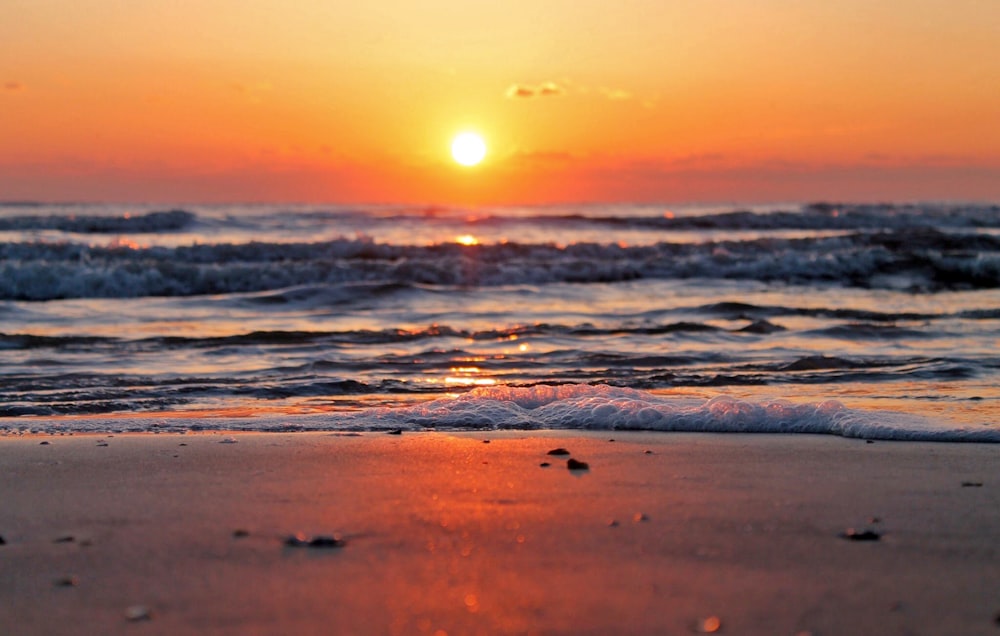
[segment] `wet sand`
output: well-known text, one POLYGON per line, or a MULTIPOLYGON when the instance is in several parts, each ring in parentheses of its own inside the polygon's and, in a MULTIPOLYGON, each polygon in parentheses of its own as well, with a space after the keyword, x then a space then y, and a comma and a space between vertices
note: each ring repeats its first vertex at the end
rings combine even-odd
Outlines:
POLYGON ((0 437, 0 634, 676 634, 703 633, 831 636, 842 634, 1000 634, 1000 449, 996 445, 877 442, 810 436, 555 432, 342 434, 324 433, 0 437), (320 537, 317 548, 286 543, 297 532, 304 542, 320 537), (588 470, 567 470, 569 458, 587 463, 588 470), (568 457, 546 454, 559 446, 570 450, 568 457))

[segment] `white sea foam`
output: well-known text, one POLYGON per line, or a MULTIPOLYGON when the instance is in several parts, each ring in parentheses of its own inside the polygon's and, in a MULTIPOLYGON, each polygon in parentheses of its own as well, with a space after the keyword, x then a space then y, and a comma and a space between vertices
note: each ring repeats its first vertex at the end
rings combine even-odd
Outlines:
POLYGON ((183 431, 188 430, 306 431, 463 430, 618 430, 723 433, 815 434, 878 440, 1000 443, 1000 428, 989 426, 955 426, 939 420, 909 414, 877 410, 850 409, 834 399, 815 403, 743 400, 721 395, 707 400, 677 397, 603 385, 532 386, 528 387, 482 387, 458 396, 405 407, 384 407, 339 414, 253 417, 246 418, 164 419, 109 416, 104 419, 73 419, 23 418, 0 423, 0 430, 58 433, 63 432, 183 431))
POLYGON ((1000 429, 954 427, 926 418, 900 413, 851 409, 832 399, 818 403, 798 404, 785 401, 761 401, 739 400, 723 395, 707 400, 680 398, 623 388, 583 385, 479 388, 453 399, 436 400, 425 404, 395 409, 380 409, 359 414, 357 420, 378 427, 390 426, 416 428, 426 427, 508 429, 637 430, 729 433, 799 433, 836 435, 845 437, 896 440, 1000 442, 1000 429))

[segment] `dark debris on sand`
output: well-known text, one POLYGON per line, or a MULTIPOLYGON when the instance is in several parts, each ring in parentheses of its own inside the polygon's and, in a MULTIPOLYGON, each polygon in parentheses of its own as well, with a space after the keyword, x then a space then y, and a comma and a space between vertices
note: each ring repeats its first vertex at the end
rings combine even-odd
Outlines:
POLYGON ((289 547, 304 548, 323 549, 340 548, 346 546, 346 541, 339 537, 332 535, 317 535, 310 538, 301 533, 297 533, 286 537, 283 541, 284 545, 289 547))
POLYGON ((547 455, 558 456, 563 456, 571 454, 567 449, 559 447, 561 448, 556 448, 551 450, 547 452, 547 455))
POLYGON ((879 541, 882 535, 879 533, 870 529, 861 531, 854 528, 848 528, 838 536, 846 540, 861 542, 879 541))
POLYGON ((126 609, 125 614, 125 619, 131 622, 147 621, 152 619, 152 611, 147 606, 141 605, 133 605, 126 609))
POLYGON ((567 460, 567 468, 570 470, 589 470, 589 465, 585 462, 579 461, 575 459, 571 458, 567 460))

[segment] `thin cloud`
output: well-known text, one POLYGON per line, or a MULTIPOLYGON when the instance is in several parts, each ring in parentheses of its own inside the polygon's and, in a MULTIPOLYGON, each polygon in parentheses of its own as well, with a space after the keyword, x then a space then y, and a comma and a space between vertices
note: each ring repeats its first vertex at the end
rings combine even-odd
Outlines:
POLYGON ((548 81, 537 85, 517 84, 513 84, 507 90, 505 95, 509 98, 527 98, 557 96, 564 94, 565 90, 558 84, 554 82, 548 81))
POLYGON ((628 91, 615 88, 608 88, 602 87, 600 90, 601 94, 608 99, 614 101, 622 101, 632 99, 633 95, 628 91))
POLYGON ((530 98, 535 96, 535 90, 532 88, 524 85, 514 84, 509 87, 506 92, 506 96, 509 98, 530 98))

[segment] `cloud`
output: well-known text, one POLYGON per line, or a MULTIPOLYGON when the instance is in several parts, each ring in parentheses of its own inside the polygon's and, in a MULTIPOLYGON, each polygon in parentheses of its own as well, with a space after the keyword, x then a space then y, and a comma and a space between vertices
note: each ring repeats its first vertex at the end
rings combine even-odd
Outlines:
POLYGON ((513 84, 507 90, 505 95, 509 98, 530 98, 537 97, 558 96, 565 93, 565 89, 557 83, 551 81, 547 81, 537 85, 513 84))
POLYGON ((600 90, 601 94, 608 99, 614 101, 622 101, 632 99, 633 95, 628 91, 620 89, 602 87, 600 90))
POLYGON ((3 86, 4 90, 13 92, 25 90, 25 86, 21 82, 15 81, 6 81, 3 86))

